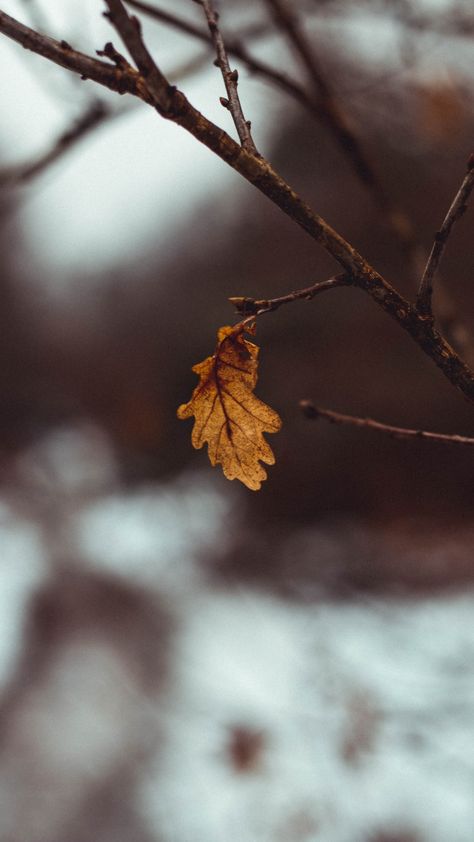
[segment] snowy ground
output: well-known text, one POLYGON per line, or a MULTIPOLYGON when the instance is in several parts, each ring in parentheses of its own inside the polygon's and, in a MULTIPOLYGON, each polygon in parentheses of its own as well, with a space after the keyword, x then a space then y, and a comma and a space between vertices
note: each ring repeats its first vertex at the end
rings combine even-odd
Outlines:
POLYGON ((144 800, 152 823, 167 840, 290 840, 345 842, 384 838, 383 833, 399 831, 401 837, 438 841, 471 840, 474 817, 474 745, 473 596, 469 595, 417 602, 388 604, 379 599, 366 604, 319 605, 301 609, 251 594, 207 594, 197 601, 181 632, 178 644, 175 681, 168 698, 169 721, 166 750, 158 755, 156 771, 147 784, 144 800), (246 768, 238 770, 228 761, 236 727, 242 733, 262 735, 246 768))
MULTIPOLYGON (((0 673, 7 698, 25 641, 23 633, 31 595, 54 574, 54 559, 69 557, 83 571, 105 572, 125 587, 139 587, 158 611, 161 604, 173 619, 173 634, 165 641, 170 660, 165 683, 145 690, 136 670, 136 643, 120 639, 121 619, 110 636, 101 633, 100 618, 75 621, 58 641, 52 659, 38 676, 29 670, 28 687, 20 692, 9 722, 0 765, 0 839, 34 842, 71 838, 68 821, 96 798, 104 781, 136 755, 133 783, 125 789, 148 836, 124 831, 117 839, 169 842, 292 842, 378 842, 387 841, 472 842, 474 822, 474 593, 468 592, 414 600, 374 598, 300 605, 245 588, 210 585, 199 561, 225 545, 228 520, 239 516, 235 497, 221 498, 208 478, 199 484, 187 477, 168 487, 155 486, 129 493, 110 488, 116 482, 113 459, 100 432, 87 426, 51 437, 20 460, 15 473, 22 492, 4 499, 1 515, 1 598, 3 622, 0 673), (42 528, 32 515, 41 507, 42 528)), ((163 638, 152 639, 149 627, 144 644, 149 654, 165 644, 163 638)), ((69 610, 82 598, 78 589, 69 610)))

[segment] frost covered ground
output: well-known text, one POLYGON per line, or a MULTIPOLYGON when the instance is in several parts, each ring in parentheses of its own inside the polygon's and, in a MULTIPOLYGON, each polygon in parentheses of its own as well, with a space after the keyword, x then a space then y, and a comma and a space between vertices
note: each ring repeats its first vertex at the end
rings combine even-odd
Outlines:
POLYGON ((300 609, 250 593, 235 595, 210 593, 198 600, 182 629, 177 646, 175 679, 167 700, 168 721, 165 750, 158 756, 156 770, 145 789, 145 801, 153 826, 160 828, 165 839, 176 840, 320 840, 327 842, 379 839, 471 840, 474 821, 474 746, 473 595, 390 605, 379 599, 366 604, 320 605, 300 609), (253 763, 238 772, 226 756, 236 727, 249 734, 260 733, 253 763))
POLYGON ((421 598, 358 598, 294 603, 248 587, 213 583, 200 561, 225 550, 231 521, 239 518, 237 497, 217 494, 211 478, 183 477, 172 485, 125 492, 118 486, 113 456, 100 432, 87 426, 54 435, 18 460, 0 510, 2 626, 0 664, 3 695, 0 705, 0 838, 9 842, 109 842, 284 842, 472 842, 474 818, 474 591, 421 598), (31 611, 40 632, 31 634, 31 611), (43 601, 33 602, 41 588, 43 601))

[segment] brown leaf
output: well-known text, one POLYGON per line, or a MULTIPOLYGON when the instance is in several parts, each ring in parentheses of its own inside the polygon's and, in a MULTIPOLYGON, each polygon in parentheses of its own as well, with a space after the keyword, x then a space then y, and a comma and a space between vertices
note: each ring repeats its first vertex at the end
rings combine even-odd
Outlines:
POLYGON ((275 463, 274 454, 263 436, 264 432, 277 432, 281 426, 281 419, 276 412, 257 398, 253 393, 257 380, 258 357, 259 349, 255 344, 244 338, 243 331, 250 328, 240 325, 220 328, 217 335, 218 343, 214 354, 192 368, 201 378, 189 402, 180 406, 177 413, 179 419, 195 416, 195 422, 192 434, 192 445, 199 450, 207 441, 209 458, 212 465, 221 464, 225 475, 229 480, 238 479, 250 489, 258 490, 267 474, 260 461, 270 465, 275 463))

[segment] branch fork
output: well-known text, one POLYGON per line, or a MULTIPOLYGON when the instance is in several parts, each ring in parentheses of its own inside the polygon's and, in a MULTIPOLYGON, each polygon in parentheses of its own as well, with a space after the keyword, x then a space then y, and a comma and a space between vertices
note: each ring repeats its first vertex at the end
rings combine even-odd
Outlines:
MULTIPOLYGON (((0 10, 0 31, 26 48, 69 70, 117 92, 132 94, 156 109, 159 114, 184 128, 267 197, 332 256, 342 268, 343 274, 277 299, 262 300, 246 299, 246 315, 255 315, 273 310, 291 301, 310 298, 327 290, 342 286, 355 286, 366 294, 407 332, 420 349, 437 365, 446 377, 465 397, 474 402, 474 374, 433 325, 430 286, 425 277, 416 306, 409 302, 358 253, 356 249, 305 203, 299 196, 255 149, 247 122, 240 107, 239 126, 240 144, 193 107, 182 92, 171 86, 148 50, 136 19, 128 14, 122 0, 106 0, 110 20, 121 37, 138 70, 127 64, 117 67, 118 57, 114 64, 90 57, 60 42, 36 32, 0 10)), ((462 214, 474 184, 474 169, 471 165, 448 213, 433 248, 433 255, 427 265, 424 275, 432 279, 453 226, 462 214)), ((216 23, 209 31, 213 34, 221 69, 228 64, 225 46, 216 23)), ((226 76, 230 89, 228 93, 230 109, 235 123, 237 112, 233 98, 237 96, 237 79, 230 68, 226 76)), ((207 17, 214 12, 211 0, 200 0, 207 17)))

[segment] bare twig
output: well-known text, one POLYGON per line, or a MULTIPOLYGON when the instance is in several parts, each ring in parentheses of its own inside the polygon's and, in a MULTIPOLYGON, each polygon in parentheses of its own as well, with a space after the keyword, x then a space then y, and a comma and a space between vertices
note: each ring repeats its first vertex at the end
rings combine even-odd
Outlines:
MULTIPOLYGON (((382 186, 376 172, 338 103, 327 78, 293 11, 284 6, 281 0, 267 0, 278 24, 291 39, 306 68, 315 90, 315 96, 311 96, 300 84, 278 70, 251 55, 241 40, 226 37, 226 48, 228 53, 242 62, 250 70, 278 87, 298 102, 334 136, 342 152, 347 156, 360 180, 370 192, 376 205, 382 213, 382 219, 404 249, 412 263, 415 276, 419 277, 419 272, 426 262, 426 256, 417 239, 411 221, 405 212, 391 201, 382 186)), ((150 17, 204 42, 210 43, 210 36, 206 31, 172 13, 159 9, 145 0, 126 0, 126 4, 141 11, 150 17)))
POLYGON ((105 0, 109 10, 105 15, 110 18, 111 22, 120 34, 124 43, 132 56, 145 82, 147 91, 153 99, 154 104, 161 112, 165 113, 170 109, 172 89, 168 81, 159 69, 147 48, 141 35, 141 27, 137 18, 129 16, 123 4, 117 0, 105 0))
POLYGON ((358 428, 366 428, 387 434, 393 438, 400 439, 420 439, 436 443, 469 446, 474 446, 474 437, 436 433, 413 429, 399 427, 382 423, 370 418, 364 418, 340 413, 315 406, 310 400, 302 400, 299 405, 306 417, 315 420, 322 418, 332 423, 354 426, 358 428))
MULTIPOLYGON (((157 20, 196 38, 211 44, 212 42, 209 31, 201 28, 189 21, 143 0, 125 0, 126 5, 144 13, 148 16, 157 20)), ((247 38, 260 37, 267 34, 268 30, 267 26, 263 23, 251 23, 240 30, 241 36, 247 38)), ((228 53, 233 52, 236 41, 232 39, 233 48, 229 49, 229 41, 226 36, 226 48, 228 53)), ((200 0, 193 1, 200 5, 200 0)))
POLYGON ((0 187, 6 186, 11 187, 25 183, 42 172, 49 166, 60 158, 89 133, 114 115, 114 111, 98 100, 90 106, 81 118, 70 128, 63 133, 54 143, 51 148, 34 159, 22 164, 10 166, 0 169, 0 187))
POLYGON ((90 79, 118 93, 137 93, 138 72, 120 71, 114 65, 107 62, 100 61, 72 48, 66 41, 59 41, 36 31, 18 21, 0 10, 0 32, 20 44, 25 48, 81 76, 84 80, 90 79))
POLYGON ((291 10, 285 0, 266 0, 267 4, 278 27, 289 40, 308 75, 315 89, 324 101, 332 99, 328 83, 323 73, 312 47, 309 43, 293 8, 291 10))
MULTIPOLYGON (((112 120, 130 112, 130 105, 113 109, 103 102, 97 100, 92 102, 82 116, 68 129, 61 134, 46 151, 35 157, 20 164, 8 165, 0 169, 0 188, 7 187, 16 187, 26 183, 38 176, 67 153, 78 143, 95 129, 112 120)), ((177 66, 173 72, 173 77, 182 78, 195 72, 203 63, 202 55, 182 65, 177 66)), ((106 44, 103 51, 97 51, 97 55, 105 55, 112 59, 114 54, 114 62, 120 69, 126 67, 134 73, 133 69, 120 54, 116 52, 111 44, 106 44)))
POLYGON ((274 311, 285 304, 300 300, 310 301, 316 296, 328 290, 351 285, 351 278, 342 272, 341 274, 322 282, 318 282, 306 288, 297 290, 287 295, 271 299, 257 299, 246 297, 230 297, 229 301, 236 309, 239 314, 243 316, 255 316, 274 311))
POLYGON ((454 225, 466 211, 468 201, 474 185, 474 153, 469 159, 467 172, 459 189, 451 205, 440 229, 437 233, 422 278, 417 299, 417 307, 420 313, 427 317, 432 315, 433 280, 443 255, 449 236, 454 225))
POLYGON ((257 150, 251 135, 251 123, 245 119, 238 92, 238 73, 237 69, 231 70, 223 37, 218 24, 218 16, 214 8, 212 0, 199 0, 205 13, 212 41, 216 51, 217 58, 215 63, 221 71, 228 97, 227 101, 221 98, 221 102, 230 112, 243 148, 250 154, 258 154, 257 150))
POLYGON ((312 210, 281 177, 265 159, 249 154, 225 132, 193 107, 181 91, 171 86, 156 66, 143 43, 137 22, 128 16, 121 0, 107 0, 113 22, 120 33, 135 62, 141 64, 141 73, 116 67, 90 58, 52 39, 37 33, 0 11, 0 31, 12 38, 24 46, 81 75, 87 70, 86 76, 115 91, 131 93, 156 109, 160 115, 185 129, 268 198, 328 252, 339 263, 354 285, 365 292, 410 335, 416 344, 433 360, 450 382, 460 390, 469 400, 474 401, 474 373, 449 345, 430 320, 422 317, 414 306, 403 297, 338 233, 321 217, 312 210))
MULTIPOLYGON (((303 87, 282 72, 263 62, 259 59, 250 55, 245 45, 238 39, 226 37, 226 45, 227 53, 238 59, 247 66, 249 70, 274 84, 303 105, 318 119, 322 119, 322 113, 319 106, 307 93, 303 87)), ((149 3, 138 0, 126 0, 126 4, 143 12, 153 19, 167 24, 180 31, 206 43, 212 44, 209 32, 176 15, 157 8, 149 3)))
POLYGON ((385 223, 408 253, 415 269, 417 277, 421 261, 421 251, 416 239, 412 225, 406 214, 393 204, 386 193, 370 160, 364 150, 356 133, 350 124, 318 59, 314 47, 308 40, 294 8, 285 0, 266 0, 275 23, 291 44, 307 75, 315 94, 312 100, 316 99, 320 110, 320 118, 349 161, 360 180, 371 193, 376 205, 382 213, 385 223))
MULTIPOLYGON (((342 151, 349 159, 360 181, 371 191, 376 204, 383 212, 386 223, 398 239, 409 252, 414 252, 418 247, 415 241, 412 225, 404 213, 390 203, 369 160, 365 156, 359 142, 347 121, 336 107, 333 95, 329 96, 329 86, 314 58, 312 62, 313 72, 317 73, 318 81, 314 95, 310 95, 303 86, 280 71, 251 55, 241 40, 226 38, 227 52, 245 64, 249 70, 277 86, 299 103, 332 133, 342 151)), ((209 42, 209 35, 202 29, 176 15, 157 8, 144 0, 126 0, 127 4, 155 19, 171 26, 202 41, 209 42)))
MULTIPOLYGON (((313 85, 320 95, 321 106, 325 110, 328 127, 351 159, 362 180, 365 180, 391 229, 395 232, 398 238, 407 248, 417 276, 419 267, 426 262, 426 257, 415 237, 411 222, 405 214, 391 204, 379 182, 355 134, 350 127, 318 60, 314 50, 309 42, 294 10, 289 7, 287 0, 266 0, 280 29, 287 35, 308 74, 313 85)), ((465 211, 466 203, 474 183, 474 179, 468 172, 466 178, 450 209, 436 240, 427 262, 417 299, 417 305, 423 316, 431 316, 432 280, 441 259, 447 239, 453 224, 465 211)), ((443 302, 440 311, 440 320, 444 325, 459 321, 453 317, 454 308, 447 291, 443 289, 443 302)), ((461 326, 457 331, 458 335, 466 335, 461 326)), ((408 10, 409 4, 401 3, 404 11, 408 10)))

